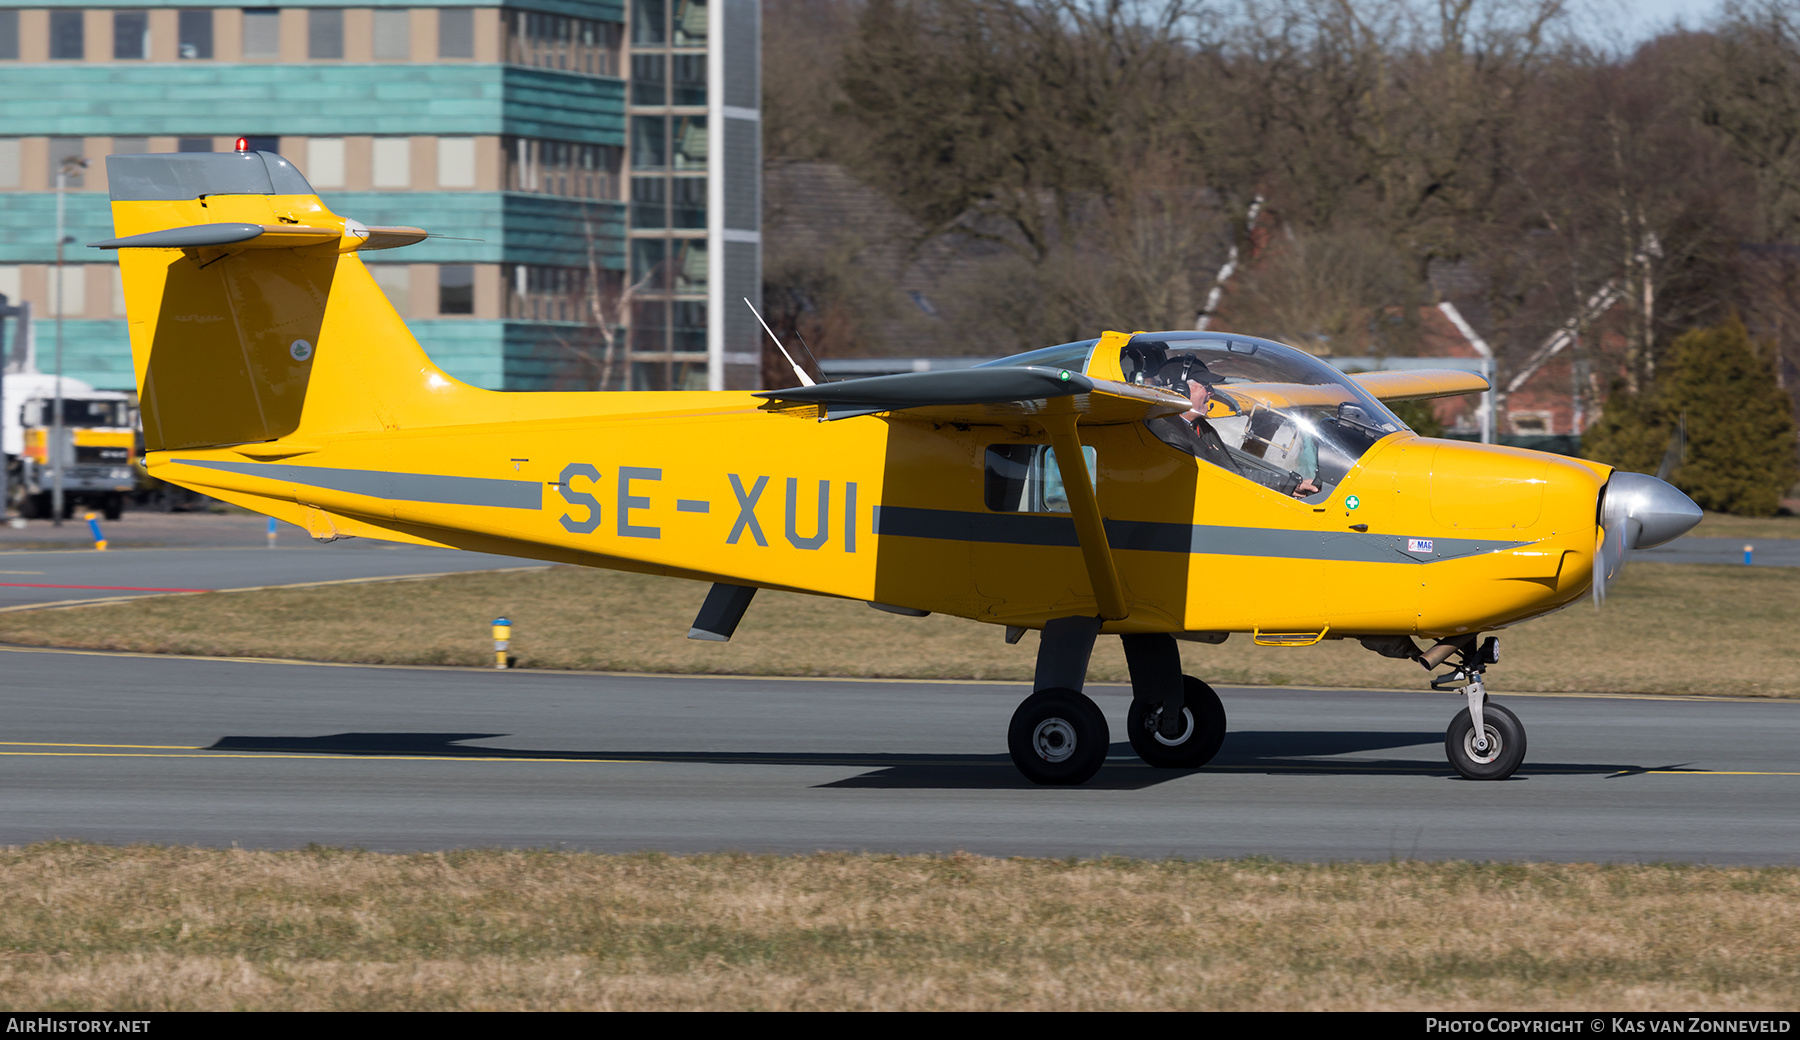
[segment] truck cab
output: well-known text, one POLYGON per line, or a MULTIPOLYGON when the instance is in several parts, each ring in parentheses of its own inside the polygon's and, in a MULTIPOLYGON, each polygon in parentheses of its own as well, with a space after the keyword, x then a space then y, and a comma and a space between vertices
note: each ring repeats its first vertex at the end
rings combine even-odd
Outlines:
POLYGON ((24 518, 49 518, 53 509, 54 465, 62 463, 63 517, 72 516, 77 505, 101 510, 107 519, 117 519, 137 480, 137 409, 131 394, 96 390, 84 382, 66 377, 61 380, 62 423, 59 438, 54 415, 57 392, 55 377, 32 373, 6 375, 3 450, 9 473, 9 504, 24 518))

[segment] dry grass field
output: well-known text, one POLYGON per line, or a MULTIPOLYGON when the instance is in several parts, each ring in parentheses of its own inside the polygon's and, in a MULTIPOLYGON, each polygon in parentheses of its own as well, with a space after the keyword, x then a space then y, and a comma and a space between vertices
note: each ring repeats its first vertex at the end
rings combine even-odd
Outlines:
MULTIPOLYGON (((492 663, 488 621, 503 615, 514 621, 513 650, 521 667, 607 671, 1024 680, 1032 674, 1037 636, 1008 647, 998 628, 946 617, 902 618, 846 601, 763 591, 729 645, 684 638, 706 589, 696 582, 565 567, 520 573, 470 574, 416 581, 161 597, 111 605, 0 614, 0 642, 186 654, 478 667, 492 663)), ((1632 563, 1599 614, 1585 601, 1502 634, 1502 662, 1490 673, 1493 690, 1800 696, 1800 569, 1632 563)), ((1346 640, 1306 648, 1264 648, 1236 635, 1222 646, 1187 644, 1183 654, 1189 671, 1216 683, 1417 688, 1425 674, 1413 664, 1379 657, 1346 640)), ((1125 664, 1117 640, 1103 639, 1090 676, 1096 681, 1124 681, 1125 664)))
POLYGON ((326 849, 268 852, 52 844, 0 850, 0 999, 7 1010, 442 1009, 1499 1009, 1734 1010, 1793 1008, 1800 1000, 1800 870, 1653 865, 1293 864, 1268 861, 1057 861, 971 857, 670 855, 479 851, 400 856, 326 849))

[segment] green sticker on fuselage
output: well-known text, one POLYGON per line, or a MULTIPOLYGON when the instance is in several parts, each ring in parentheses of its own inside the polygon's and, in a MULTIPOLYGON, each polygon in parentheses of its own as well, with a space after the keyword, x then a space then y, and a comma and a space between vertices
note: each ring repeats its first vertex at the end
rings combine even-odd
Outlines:
POLYGON ((1361 503, 1357 496, 1351 495, 1345 501, 1346 507, 1351 510, 1357 509, 1361 503))

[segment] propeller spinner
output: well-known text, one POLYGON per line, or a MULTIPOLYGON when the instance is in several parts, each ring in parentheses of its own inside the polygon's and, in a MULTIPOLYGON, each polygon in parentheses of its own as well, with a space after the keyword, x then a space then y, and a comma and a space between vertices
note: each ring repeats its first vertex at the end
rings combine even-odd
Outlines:
POLYGON ((1615 471, 1601 492, 1593 583, 1593 593, 1596 607, 1603 603, 1606 593, 1622 571, 1629 551, 1661 545, 1691 530, 1702 518, 1702 511, 1689 497, 1671 485, 1655 477, 1639 473, 1615 471))

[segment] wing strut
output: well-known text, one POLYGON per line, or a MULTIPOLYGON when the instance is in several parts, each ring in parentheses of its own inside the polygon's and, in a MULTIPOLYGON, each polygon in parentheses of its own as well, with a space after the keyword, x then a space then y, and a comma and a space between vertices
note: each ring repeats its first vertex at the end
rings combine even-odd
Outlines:
POLYGON ((1106 620, 1122 619, 1128 614, 1122 588, 1105 531, 1093 480, 1089 473, 1077 430, 1077 414, 1070 413, 1063 415, 1041 416, 1040 420, 1050 438, 1069 503, 1080 546, 1096 598, 1099 616, 1106 620))

